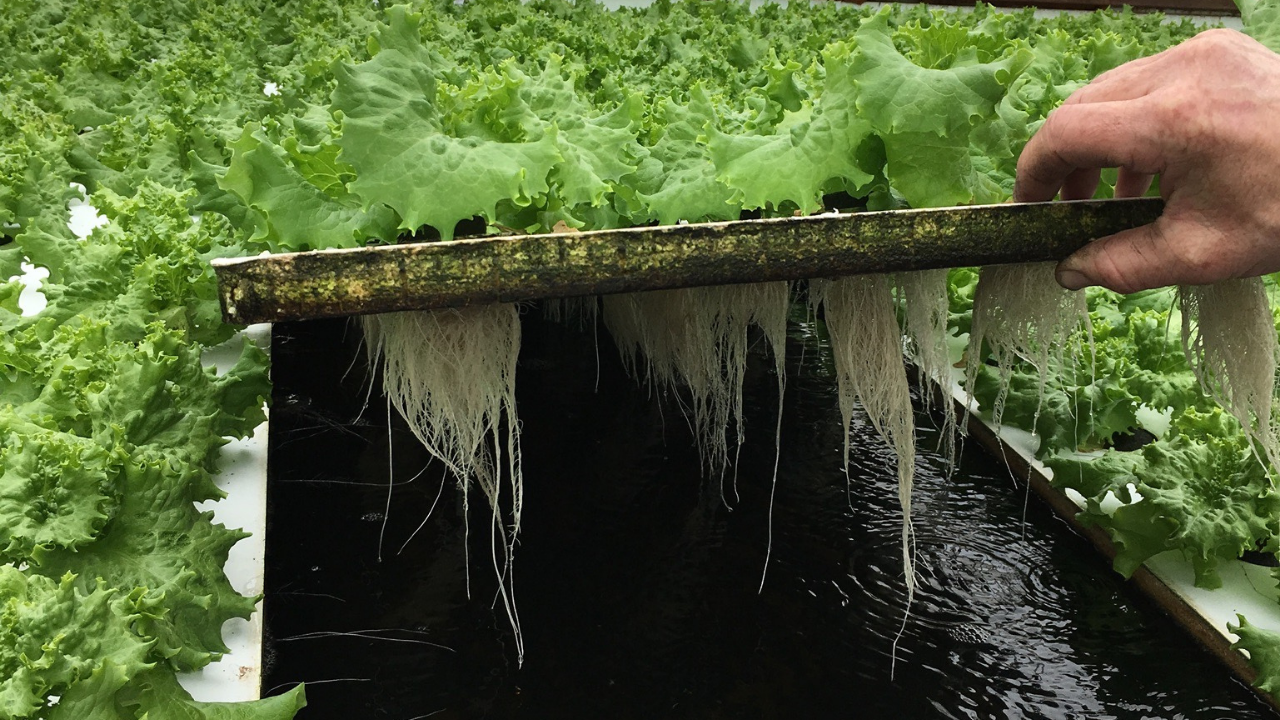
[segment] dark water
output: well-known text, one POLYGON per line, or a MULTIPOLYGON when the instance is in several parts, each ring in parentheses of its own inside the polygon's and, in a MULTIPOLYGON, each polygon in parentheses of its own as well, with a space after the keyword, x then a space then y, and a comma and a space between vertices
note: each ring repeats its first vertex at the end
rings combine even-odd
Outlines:
POLYGON ((915 505, 920 586, 892 663, 892 645, 906 607, 892 458, 865 422, 857 423, 849 488, 840 469, 840 431, 832 377, 803 326, 793 329, 770 562, 763 592, 757 593, 766 549, 776 400, 769 360, 754 357, 746 388, 748 439, 740 454, 732 512, 722 503, 720 482, 705 479, 675 398, 652 397, 624 376, 609 338, 568 329, 527 316, 518 387, 525 463, 524 527, 516 557, 515 586, 526 651, 523 668, 495 591, 485 501, 472 497, 469 601, 461 495, 428 458, 395 417, 388 439, 386 401, 368 389, 356 330, 339 321, 276 326, 266 587, 267 665, 264 690, 309 680, 307 718, 816 718, 1273 718, 1268 708, 1115 575, 1098 555, 976 448, 964 453, 955 476, 947 480, 932 432, 922 432, 915 505), (396 485, 383 532, 390 456, 396 485))

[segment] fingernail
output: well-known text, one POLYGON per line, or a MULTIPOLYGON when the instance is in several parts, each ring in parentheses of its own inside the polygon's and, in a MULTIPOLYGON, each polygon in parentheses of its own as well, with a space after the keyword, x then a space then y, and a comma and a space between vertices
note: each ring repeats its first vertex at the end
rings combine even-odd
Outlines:
POLYGON ((1067 290, 1078 290, 1092 284, 1087 276, 1075 270, 1067 269, 1059 269, 1056 274, 1056 281, 1067 290))

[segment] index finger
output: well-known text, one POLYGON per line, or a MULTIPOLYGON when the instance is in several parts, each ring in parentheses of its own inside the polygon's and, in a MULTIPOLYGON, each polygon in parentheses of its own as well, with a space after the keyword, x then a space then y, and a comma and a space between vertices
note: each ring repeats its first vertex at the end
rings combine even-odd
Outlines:
POLYGON ((1054 110, 1024 148, 1017 165, 1014 198, 1021 203, 1052 200, 1068 176, 1075 170, 1099 168, 1123 167, 1140 174, 1158 174, 1164 169, 1160 133, 1145 102, 1140 100, 1065 105, 1054 110))

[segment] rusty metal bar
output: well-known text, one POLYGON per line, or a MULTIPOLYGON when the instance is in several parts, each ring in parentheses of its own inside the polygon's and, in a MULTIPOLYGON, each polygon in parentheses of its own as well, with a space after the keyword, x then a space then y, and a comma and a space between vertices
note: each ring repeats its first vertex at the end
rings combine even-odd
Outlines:
POLYGON ((507 236, 284 254, 214 261, 225 319, 233 323, 268 322, 687 287, 823 277, 945 267, 1059 260, 1095 238, 1152 222, 1163 210, 1159 198, 1140 199, 1014 204, 839 214, 570 233, 507 236))

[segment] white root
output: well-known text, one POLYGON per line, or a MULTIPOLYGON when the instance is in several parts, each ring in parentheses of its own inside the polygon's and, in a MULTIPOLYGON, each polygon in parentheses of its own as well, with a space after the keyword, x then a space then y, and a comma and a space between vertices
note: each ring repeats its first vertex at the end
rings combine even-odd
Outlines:
POLYGON ((595 296, 575 297, 545 300, 542 304, 544 317, 549 320, 580 329, 586 329, 594 326, 597 320, 599 312, 599 298, 595 296))
POLYGON ((931 384, 940 390, 941 410, 943 416, 942 443, 949 470, 954 467, 957 425, 955 405, 951 398, 952 370, 948 349, 948 327, 949 307, 947 269, 904 272, 896 277, 905 302, 905 315, 904 330, 909 341, 908 348, 911 358, 921 373, 922 397, 926 412, 931 410, 935 395, 927 388, 931 384))
POLYGON ((996 425, 1000 423, 1013 366, 1019 359, 1028 361, 1037 369, 1039 376, 1038 398, 1043 399, 1051 363, 1059 367, 1073 335, 1082 325, 1092 334, 1084 292, 1064 290, 1054 279, 1055 263, 1027 264, 982 267, 973 306, 971 331, 967 353, 966 390, 972 394, 979 370, 984 363, 983 342, 987 342, 998 368, 1000 379, 1000 391, 991 410, 991 419, 996 425))
POLYGON ((844 467, 847 476, 850 450, 850 430, 855 402, 860 402, 877 433, 886 441, 896 454, 900 505, 902 509, 902 552, 909 605, 915 589, 913 532, 911 521, 911 495, 915 464, 914 447, 914 418, 903 355, 902 337, 896 318, 890 278, 881 274, 810 282, 810 303, 823 306, 839 388, 839 404, 844 430, 844 467))
POLYGON ((604 298, 604 320, 617 345, 627 372, 653 390, 673 391, 687 387, 692 404, 687 411, 706 470, 722 478, 731 461, 728 431, 732 424, 736 439, 734 454, 744 441, 743 390, 748 349, 748 327, 760 327, 773 352, 781 390, 785 357, 786 323, 789 301, 789 285, 784 282, 756 284, 693 288, 608 296, 604 298))
POLYGON ((766 283, 694 288, 605 297, 603 315, 630 374, 650 387, 673 391, 682 386, 690 390, 693 430, 705 469, 720 477, 722 502, 729 505, 724 493, 724 473, 730 462, 728 436, 731 422, 737 437, 733 446, 735 474, 734 493, 736 501, 736 456, 744 442, 743 391, 751 325, 760 328, 774 357, 778 396, 774 463, 770 491, 767 544, 760 585, 762 591, 772 550, 772 518, 780 452, 785 373, 786 330, 791 291, 787 282, 766 283))
POLYGON ((1223 281, 1213 285, 1180 287, 1178 294, 1182 318, 1182 343, 1187 360, 1205 392, 1235 417, 1253 441, 1255 452, 1261 451, 1260 459, 1276 468, 1280 454, 1272 414, 1277 358, 1277 336, 1267 295, 1261 277, 1223 281))
POLYGON ((521 327, 516 307, 509 303, 456 309, 374 315, 362 317, 367 352, 371 366, 381 365, 385 393, 419 441, 458 479, 463 491, 464 509, 472 480, 479 485, 489 501, 495 571, 499 581, 501 597, 515 633, 518 655, 523 658, 523 646, 515 605, 511 568, 516 538, 520 528, 523 495, 518 426, 515 411, 515 379, 521 327), (507 524, 502 517, 504 474, 509 481, 511 522, 507 524))

